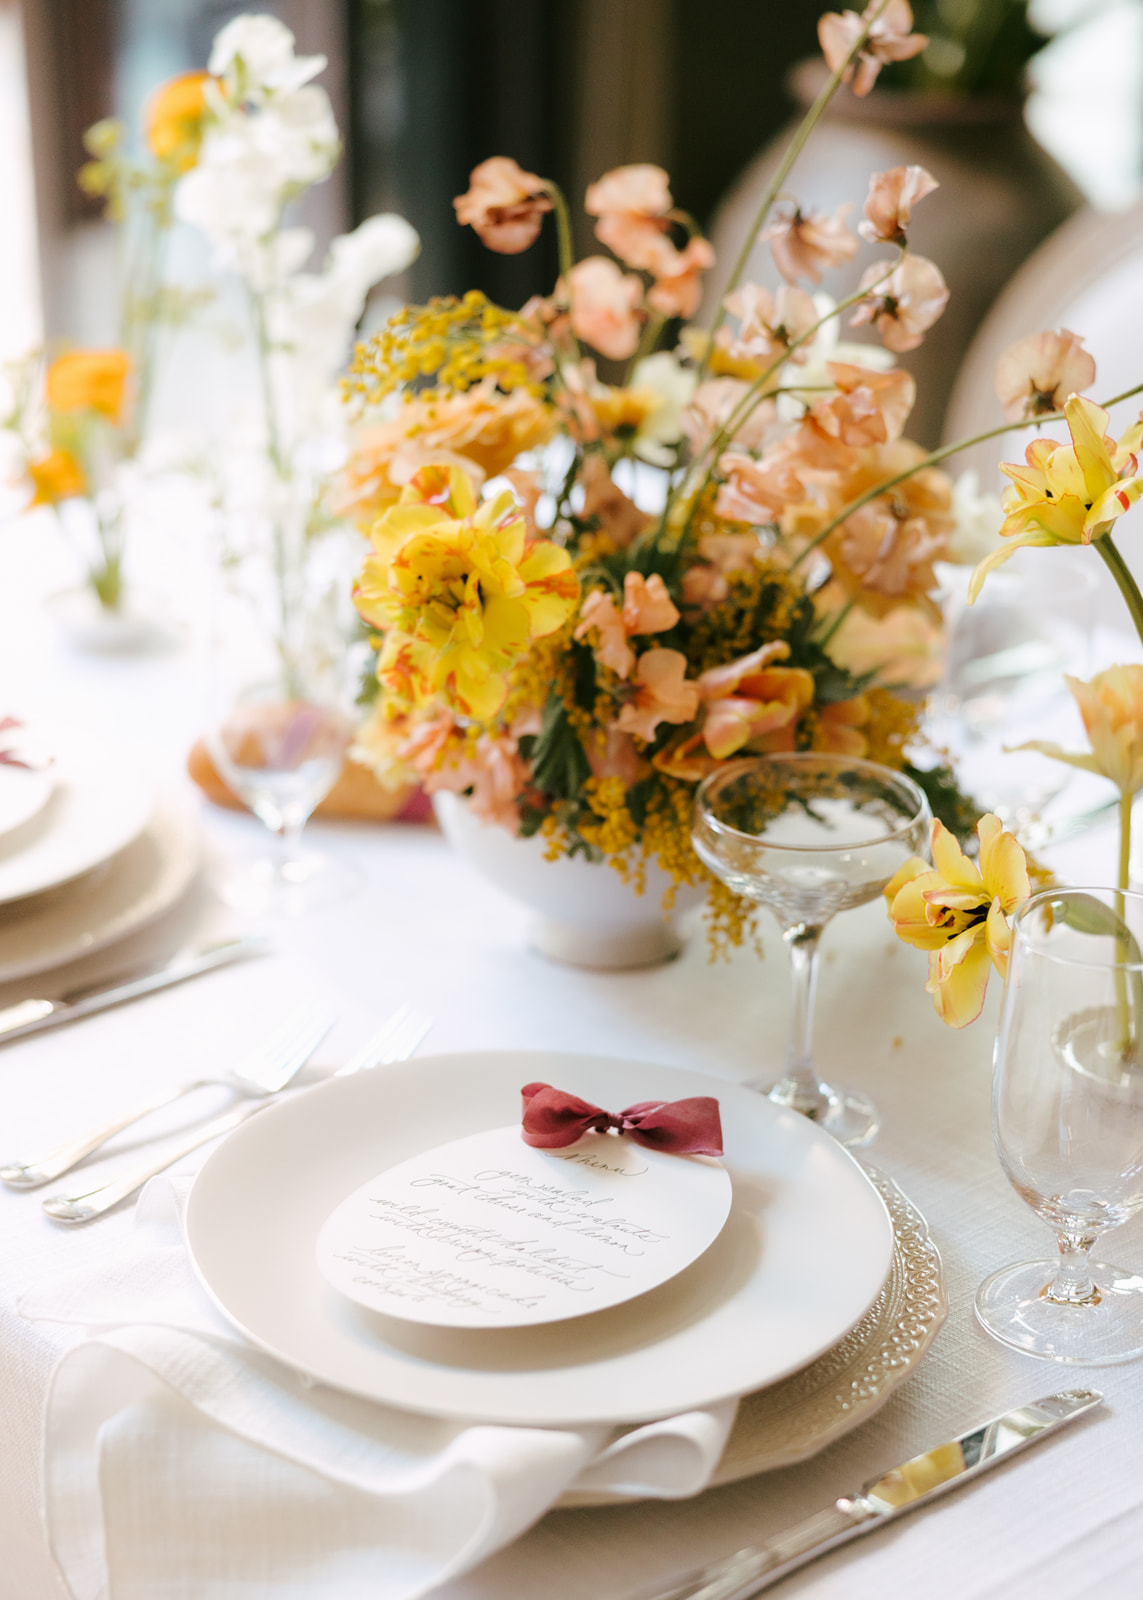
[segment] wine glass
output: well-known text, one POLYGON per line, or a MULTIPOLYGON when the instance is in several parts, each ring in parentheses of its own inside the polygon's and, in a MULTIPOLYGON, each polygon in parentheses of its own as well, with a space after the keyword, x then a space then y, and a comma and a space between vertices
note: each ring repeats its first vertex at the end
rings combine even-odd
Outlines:
POLYGON ((278 839, 276 851, 223 874, 216 887, 227 902, 255 916, 293 915, 336 902, 355 889, 354 876, 344 864, 302 846, 302 832, 312 811, 334 785, 343 765, 355 728, 354 701, 360 678, 360 661, 344 599, 349 593, 348 579, 303 560, 296 567, 268 574, 247 569, 219 595, 212 624, 207 748, 225 782, 278 839))
POLYGON ((995 1060, 993 1119, 995 1143, 1006 1174, 1018 1194, 1056 1233, 1059 1258, 1020 1263, 997 1272, 981 1285, 974 1304, 979 1322, 1000 1341, 1031 1355, 1081 1365, 1106 1365, 1143 1356, 1143 1276, 1090 1258, 1096 1240, 1143 1208, 1143 1039, 1143 895, 1111 889, 1045 889, 1016 912, 995 1060))
POLYGON ((755 1081, 772 1100, 817 1121, 845 1145, 868 1143, 879 1127, 879 1115, 868 1096, 831 1087, 819 1079, 812 1057, 812 1025, 818 944, 825 924, 838 912, 875 900, 908 857, 926 849, 930 814, 924 792, 905 775, 869 761, 813 752, 748 758, 728 763, 703 780, 696 795, 692 838, 699 857, 733 892, 767 905, 775 914, 791 959, 793 1006, 785 1075, 771 1087, 755 1081))

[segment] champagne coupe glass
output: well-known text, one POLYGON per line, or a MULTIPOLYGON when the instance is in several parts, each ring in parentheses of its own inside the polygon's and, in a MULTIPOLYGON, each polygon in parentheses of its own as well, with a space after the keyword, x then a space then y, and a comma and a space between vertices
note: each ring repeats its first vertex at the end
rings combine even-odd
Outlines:
POLYGON ((302 830, 315 806, 330 791, 340 772, 355 728, 354 700, 360 677, 360 652, 354 645, 354 623, 348 611, 349 580, 335 565, 326 570, 300 540, 291 559, 271 566, 248 560, 217 597, 212 626, 208 750, 223 779, 277 838, 277 851, 224 874, 217 886, 225 901, 255 916, 297 915, 341 900, 355 888, 353 873, 343 863, 301 847, 302 830))
POLYGON ((1084 1366, 1109 1364, 1143 1356, 1143 1276, 1091 1259, 1090 1251, 1103 1234, 1143 1209, 1143 895, 1103 889, 1048 889, 1028 900, 1016 914, 995 1059, 993 1128, 1001 1163, 1016 1192, 1056 1233, 1059 1257, 1009 1266, 984 1281, 975 1299, 976 1317, 1000 1341, 1031 1355, 1084 1366))
POLYGON ((775 915, 791 958, 793 1009, 785 1075, 770 1087, 755 1081, 775 1102, 816 1120, 844 1144, 868 1143, 879 1127, 879 1115, 868 1096, 831 1087, 819 1078, 811 1052, 817 950, 823 928, 834 914, 875 899, 906 860, 926 848, 931 813, 922 790, 908 777, 873 762, 837 755, 806 753, 749 758, 728 763, 703 780, 696 797, 692 838, 699 857, 734 892, 769 906, 775 915))

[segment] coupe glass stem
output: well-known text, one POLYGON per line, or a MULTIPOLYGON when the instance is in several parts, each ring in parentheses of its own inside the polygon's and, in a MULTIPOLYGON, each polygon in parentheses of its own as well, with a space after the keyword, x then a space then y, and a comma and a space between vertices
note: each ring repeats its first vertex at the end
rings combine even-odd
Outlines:
POLYGON ((1072 1305, 1098 1305, 1103 1297, 1091 1277, 1089 1253, 1095 1241, 1095 1235, 1071 1234, 1061 1230, 1056 1233, 1060 1259, 1055 1277, 1042 1292, 1042 1298, 1054 1303, 1072 1305))
POLYGON ((817 955, 822 926, 796 922, 785 927, 782 935, 790 957, 793 1001, 785 1077, 769 1092, 772 1100, 810 1118, 820 1118, 829 1106, 829 1098, 814 1069, 812 1054, 813 1014, 817 972, 817 955))
POLYGON ((297 866, 301 852, 301 840, 306 818, 299 820, 285 820, 278 831, 278 844, 277 877, 282 884, 292 884, 297 876, 297 866))

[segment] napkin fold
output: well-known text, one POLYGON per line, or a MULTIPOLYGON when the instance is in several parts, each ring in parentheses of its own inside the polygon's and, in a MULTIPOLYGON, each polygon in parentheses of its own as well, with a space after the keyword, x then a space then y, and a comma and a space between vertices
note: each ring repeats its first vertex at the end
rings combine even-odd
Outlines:
POLYGON ((182 1218, 191 1179, 153 1179, 140 1197, 131 1247, 113 1260, 51 1278, 27 1291, 18 1304, 24 1317, 82 1325, 88 1336, 61 1357, 48 1393, 43 1480, 47 1529, 55 1559, 77 1600, 202 1600, 206 1594, 264 1593, 291 1600, 415 1600, 517 1538, 568 1490, 606 1491, 630 1497, 679 1498, 696 1494, 709 1482, 733 1424, 736 1401, 639 1427, 532 1428, 467 1424, 409 1414, 316 1384, 250 1345, 215 1310, 195 1278, 183 1241, 182 1218))

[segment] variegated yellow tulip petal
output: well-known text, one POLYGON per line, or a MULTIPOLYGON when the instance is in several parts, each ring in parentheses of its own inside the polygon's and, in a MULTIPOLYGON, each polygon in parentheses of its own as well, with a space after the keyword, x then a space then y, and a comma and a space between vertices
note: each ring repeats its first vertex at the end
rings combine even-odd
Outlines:
POLYGON ((918 856, 911 856, 902 865, 882 891, 890 908, 897 893, 902 887, 922 874, 931 870, 928 863, 918 856))
POLYGON ((935 870, 946 883, 955 888, 973 891, 979 896, 983 887, 980 873, 976 865, 966 857, 955 837, 939 820, 934 819, 931 830, 930 845, 935 870))
POLYGON ((1085 498, 1092 502, 1115 481, 1116 473, 1111 458, 1112 443, 1107 437, 1108 413, 1093 402, 1073 394, 1065 404, 1065 414, 1072 437, 1076 456, 1087 490, 1085 498))
POLYGON ((974 1021, 982 1010, 992 965, 988 949, 978 927, 930 956, 930 972, 927 990, 932 995, 937 1013, 947 1025, 959 1029, 974 1021))
POLYGON ((1011 911, 1031 894, 1025 852, 1012 834, 1003 829, 999 819, 993 814, 987 814, 979 820, 977 831, 980 842, 979 864, 986 892, 993 900, 998 898, 1005 911, 1011 911))
POLYGON ((940 891, 944 886, 936 873, 929 871, 902 885, 895 896, 889 913, 897 936, 913 947, 931 951, 939 949, 948 943, 951 930, 934 916, 932 906, 926 898, 926 889, 940 891))
POLYGON ((1034 529, 1014 537, 1007 543, 990 552, 974 569, 968 588, 968 603, 973 603, 977 598, 989 573, 1007 561, 1022 547, 1050 547, 1060 542, 1045 532, 1034 529))
POLYGON ((579 581, 566 550, 546 541, 534 544, 520 565, 519 571, 526 585, 524 601, 528 609, 534 638, 545 637, 560 628, 573 614, 580 592, 579 581))
POLYGON ((1039 753, 1077 768, 1102 775, 1102 769, 1092 756, 1076 752, 1069 752, 1051 741, 1033 740, 1014 747, 1004 746, 1005 752, 1012 753, 1028 751, 1039 753))
POLYGON ((1112 455, 1113 464, 1117 472, 1122 470, 1143 445, 1143 413, 1138 420, 1128 428, 1120 438, 1112 455))
POLYGON ((1137 501, 1143 492, 1143 478, 1137 477, 1115 482, 1095 500, 1085 519, 1085 532, 1090 537, 1097 536, 1095 531, 1105 524, 1111 524, 1137 501))
POLYGON ((993 900, 985 925, 985 942, 990 957, 997 971, 1002 978, 1006 977, 1012 935, 999 898, 993 900))

